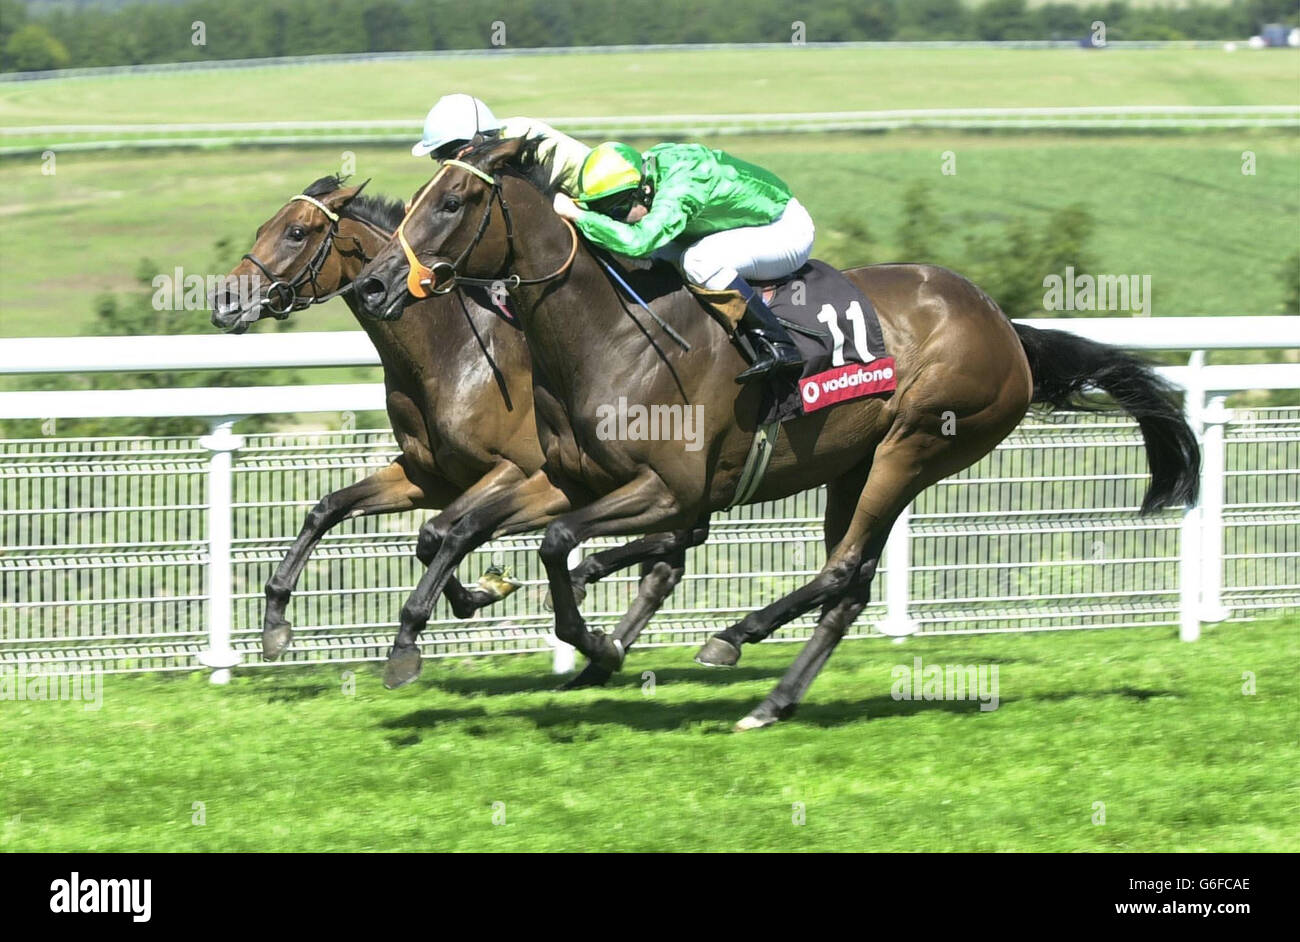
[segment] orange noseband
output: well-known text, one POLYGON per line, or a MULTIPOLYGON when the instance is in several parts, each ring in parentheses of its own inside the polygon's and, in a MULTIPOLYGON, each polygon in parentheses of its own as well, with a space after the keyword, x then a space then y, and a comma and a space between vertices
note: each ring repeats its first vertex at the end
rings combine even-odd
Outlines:
POLYGON ((404 234, 405 225, 443 174, 452 166, 468 171, 490 185, 496 184, 494 178, 469 164, 455 159, 450 159, 443 162, 437 174, 425 188, 399 225, 396 234, 408 262, 407 290, 415 297, 424 298, 449 292, 455 286, 456 276, 455 266, 450 262, 438 261, 431 268, 420 261, 404 234), (435 271, 446 272, 445 287, 439 289, 435 271))

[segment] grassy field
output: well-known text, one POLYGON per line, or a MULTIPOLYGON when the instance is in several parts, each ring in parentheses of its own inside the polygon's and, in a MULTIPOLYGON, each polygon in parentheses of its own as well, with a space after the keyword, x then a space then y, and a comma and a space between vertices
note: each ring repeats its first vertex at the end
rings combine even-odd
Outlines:
POLYGON ((374 666, 357 666, 355 695, 342 693, 341 667, 242 673, 227 688, 213 688, 202 675, 105 677, 102 710, 86 711, 77 703, 0 702, 0 846, 7 850, 674 850, 1295 851, 1299 849, 1295 684, 1300 646, 1294 622, 1214 627, 1196 644, 1179 644, 1165 628, 844 644, 793 721, 757 733, 733 734, 730 725, 764 695, 796 651, 785 644, 751 649, 733 672, 710 672, 691 663, 688 648, 636 652, 610 689, 555 693, 542 656, 429 663, 422 682, 396 692, 383 691, 374 666), (974 701, 892 700, 891 669, 920 656, 926 664, 997 665, 1000 706, 984 713, 974 701), (1257 693, 1242 695, 1245 671, 1256 675, 1257 693), (206 824, 191 825, 195 802, 203 802, 206 824), (642 691, 645 670, 656 673, 652 697, 642 691), (1105 804, 1105 824, 1093 823, 1097 801, 1105 804), (792 823, 801 802, 807 823, 792 823), (506 817, 493 825, 494 802, 506 817))
MULTIPOLYGON (((501 114, 577 115, 832 110, 924 107, 1143 104, 1294 104, 1300 75, 1300 56, 1289 51, 1233 55, 1214 50, 1144 51, 788 50, 518 57, 289 67, 0 85, 0 126, 68 123, 161 122, 420 117, 437 94, 453 89, 483 94, 501 114)), ((1082 202, 1096 217, 1095 269, 1104 272, 1151 274, 1155 314, 1273 314, 1283 295, 1277 275, 1288 255, 1300 247, 1300 149, 1295 132, 1231 132, 1131 137, 939 132, 725 139, 724 147, 771 167, 789 180, 819 222, 818 254, 841 265, 897 260, 902 190, 915 180, 928 180, 950 237, 929 260, 960 266, 964 237, 997 239, 1006 220, 1019 216, 1036 225, 1065 204, 1082 202), (955 152, 957 174, 941 174, 940 154, 955 152), (1243 150, 1257 154, 1255 176, 1241 173, 1243 150)), ((154 272, 211 272, 218 237, 244 251, 256 225, 313 177, 339 169, 343 148, 336 146, 245 150, 59 154, 55 175, 44 175, 37 157, 0 159, 0 336, 86 333, 97 292, 132 290, 143 258, 154 272)), ((380 192, 406 196, 427 177, 430 164, 410 158, 403 147, 357 147, 356 168, 380 192)), ((317 329, 349 328, 353 323, 341 303, 310 315, 317 329)))
POLYGON ((1300 53, 1280 50, 1261 53, 1191 50, 1141 51, 918 49, 827 50, 793 47, 786 49, 575 55, 512 56, 357 64, 323 64, 0 85, 0 126, 57 124, 421 118, 437 95, 452 89, 482 96, 501 114, 531 114, 540 116, 762 112, 1001 106, 1296 104, 1300 53))
MULTIPOLYGON (((1051 213, 1074 201, 1085 205, 1096 219, 1092 246, 1096 271, 1152 275, 1153 314, 1273 314, 1284 296, 1278 274, 1288 254, 1300 249, 1300 151, 1293 136, 1271 132, 1137 138, 990 135, 922 132, 867 136, 832 135, 727 140, 729 150, 769 166, 789 181, 818 222, 817 254, 839 265, 901 260, 902 191, 916 179, 928 182, 947 235, 931 260, 960 267, 966 237, 998 238, 1007 219, 1023 217, 1040 228, 1051 213), (1256 152, 1256 175, 1241 174, 1242 151, 1256 152), (942 152, 956 154, 956 175, 941 174, 942 152)), ((56 176, 43 176, 28 162, 0 161, 0 336, 86 334, 96 293, 133 290, 141 258, 149 258, 153 272, 211 272, 217 238, 230 238, 235 258, 252 244, 253 229, 314 178, 339 169, 339 149, 281 149, 202 152, 75 154, 60 156, 56 176)), ((395 149, 355 148, 357 171, 378 192, 406 196, 428 177, 429 165, 395 149)), ((356 326, 341 301, 300 316, 300 327, 347 329, 356 326)))

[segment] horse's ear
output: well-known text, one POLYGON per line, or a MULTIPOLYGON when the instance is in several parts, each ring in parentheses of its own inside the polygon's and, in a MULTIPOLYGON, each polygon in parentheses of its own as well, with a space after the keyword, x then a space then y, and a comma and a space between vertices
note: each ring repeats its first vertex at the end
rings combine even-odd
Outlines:
POLYGON ((476 162, 479 167, 490 172, 495 170, 504 164, 517 160, 525 147, 526 139, 521 136, 519 137, 507 138, 485 150, 476 162))
POLYGON ((370 182, 369 178, 356 186, 341 188, 323 197, 321 201, 333 211, 338 212, 362 192, 366 185, 370 182))

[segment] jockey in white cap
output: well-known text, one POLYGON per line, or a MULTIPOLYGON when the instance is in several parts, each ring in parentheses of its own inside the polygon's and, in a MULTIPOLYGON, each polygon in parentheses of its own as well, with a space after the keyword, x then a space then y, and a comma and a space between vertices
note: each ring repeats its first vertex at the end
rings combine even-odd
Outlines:
POLYGON ((537 159, 550 173, 550 182, 562 192, 576 194, 579 188, 579 174, 591 148, 536 119, 518 117, 499 120, 484 102, 467 94, 451 94, 440 98, 427 114, 421 140, 412 147, 412 154, 417 157, 430 156, 437 160, 451 159, 468 147, 479 136, 490 137, 540 139, 536 149, 537 159))

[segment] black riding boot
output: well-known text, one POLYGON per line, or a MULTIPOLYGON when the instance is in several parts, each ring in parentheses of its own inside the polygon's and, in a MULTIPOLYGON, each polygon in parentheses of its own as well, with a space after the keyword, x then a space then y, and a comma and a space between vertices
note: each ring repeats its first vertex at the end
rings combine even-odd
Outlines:
POLYGON ((756 359, 751 366, 736 377, 736 383, 743 384, 756 377, 767 376, 789 376, 797 378, 804 365, 804 360, 789 334, 758 293, 742 278, 738 277, 728 287, 738 292, 746 301, 746 310, 736 329, 744 332, 754 350, 756 359))

